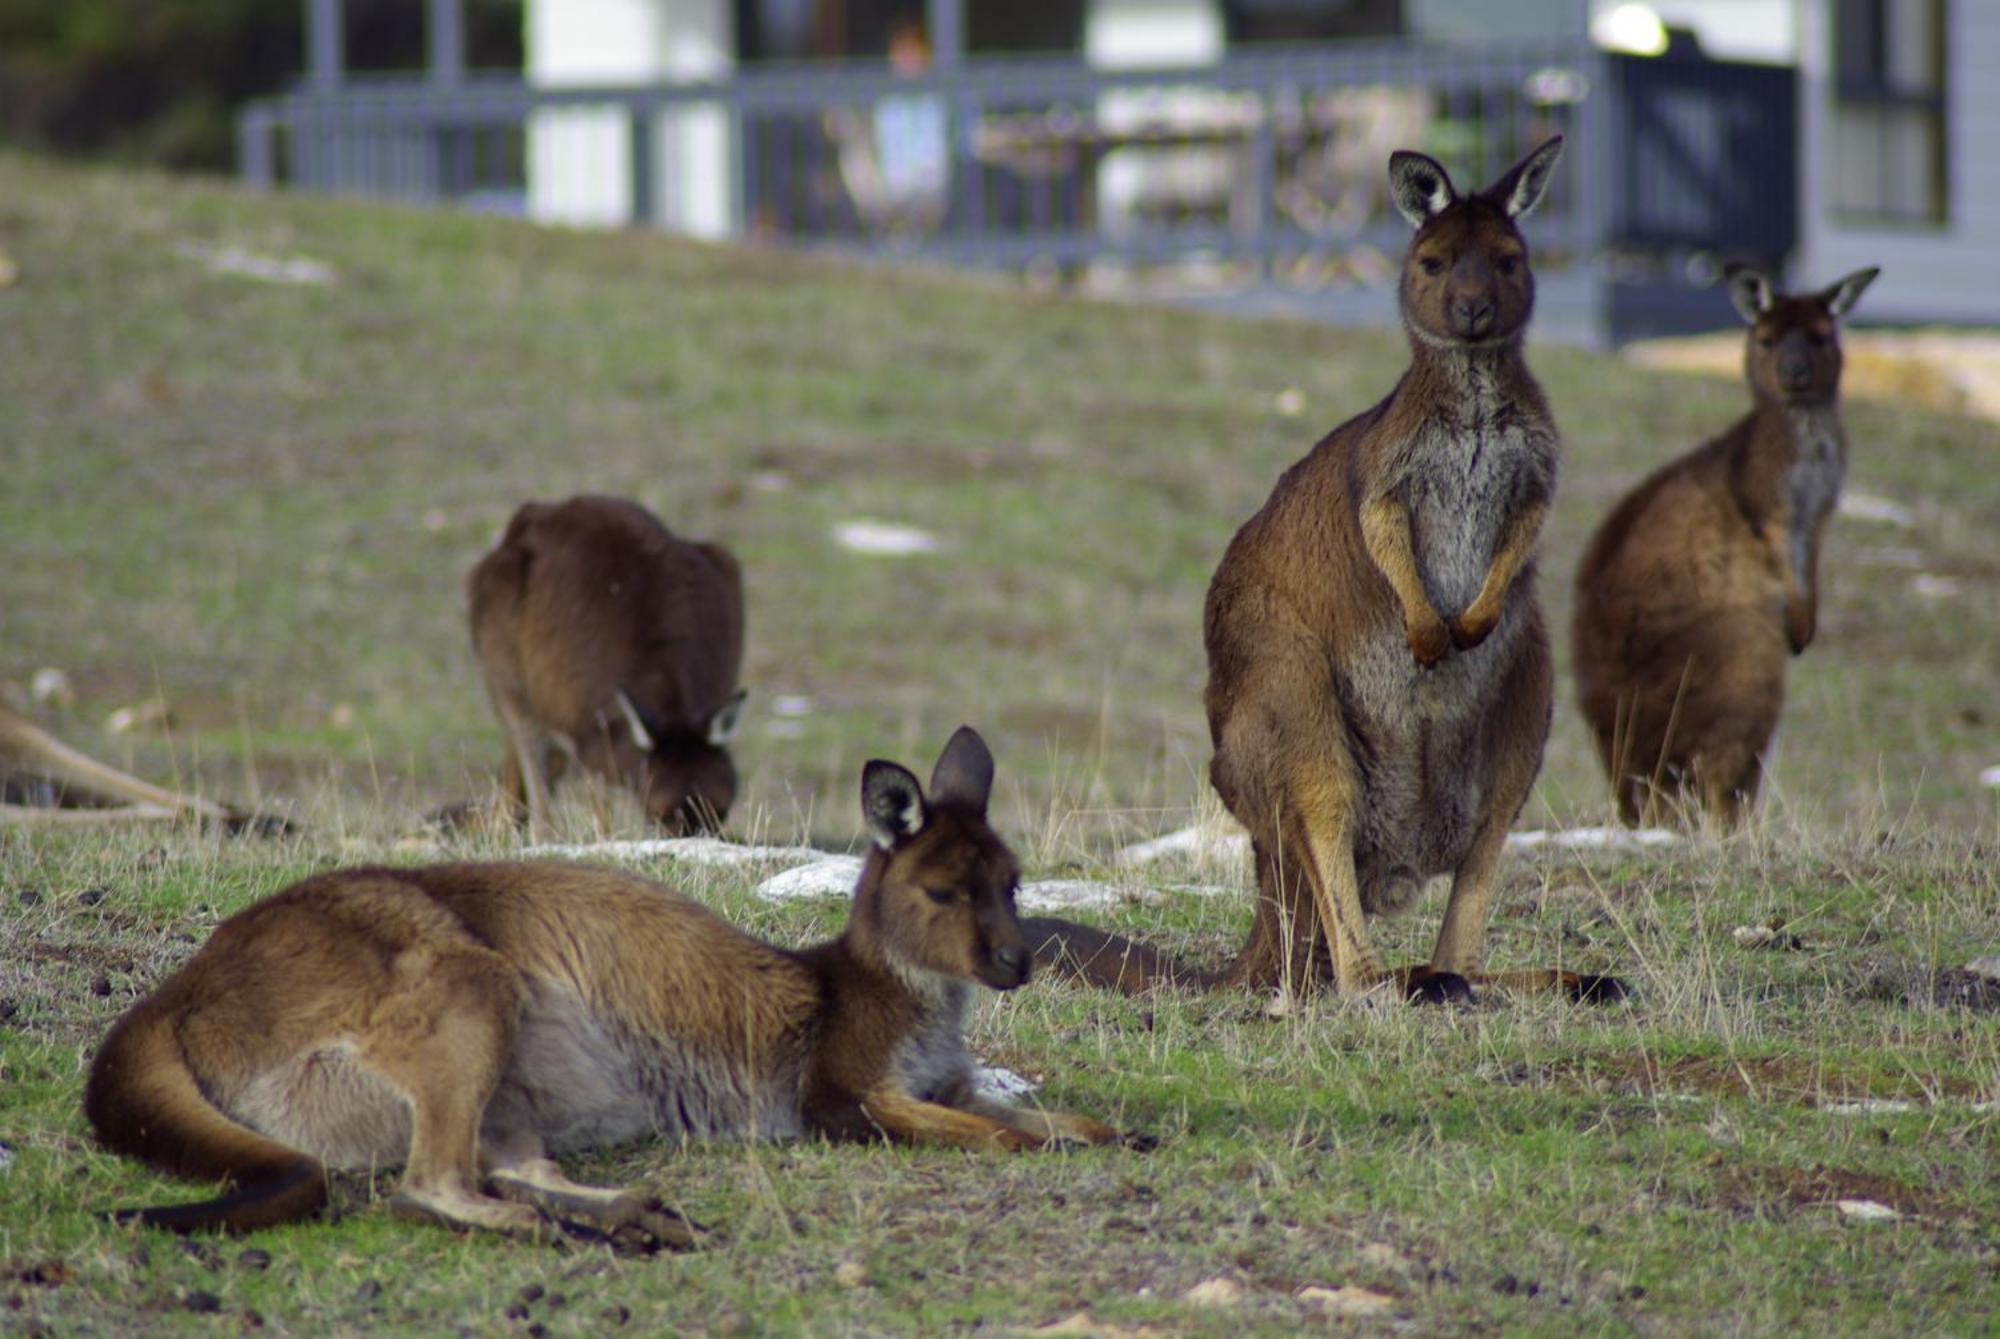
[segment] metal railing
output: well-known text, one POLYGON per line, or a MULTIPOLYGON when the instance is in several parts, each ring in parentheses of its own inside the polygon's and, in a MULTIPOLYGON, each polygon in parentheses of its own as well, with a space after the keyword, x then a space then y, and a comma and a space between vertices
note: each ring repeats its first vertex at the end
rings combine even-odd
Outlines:
MULTIPOLYGON (((1698 62, 1678 74, 1676 117, 1633 115, 1620 97, 1636 80, 1582 39, 1467 46, 1389 40, 1248 51, 1190 70, 1105 71, 1068 58, 970 59, 946 72, 901 77, 874 63, 750 67, 721 82, 610 87, 537 87, 512 77, 366 76, 254 103, 239 121, 242 174, 252 183, 547 213, 535 174, 562 175, 563 117, 615 126, 616 156, 585 173, 622 177, 616 221, 667 223, 685 212, 686 171, 663 169, 662 141, 697 116, 718 129, 727 180, 696 183, 721 200, 729 232, 801 245, 909 255, 973 265, 1074 269, 1108 260, 1135 267, 1209 260, 1270 283, 1339 293, 1378 285, 1409 232, 1386 201, 1386 154, 1395 147, 1420 147, 1444 161, 1462 187, 1485 183, 1549 133, 1565 133, 1570 146, 1546 202, 1527 223, 1547 308, 1567 304, 1586 327, 1609 309, 1594 276, 1596 259, 1637 238, 1650 247, 1728 245, 1734 196, 1712 188, 1732 171, 1733 141, 1699 122, 1703 107, 1742 110, 1733 102, 1703 103, 1705 80, 1741 103, 1741 68, 1698 62), (1649 133, 1659 141, 1652 153, 1634 154, 1633 138, 1649 133)), ((1381 318, 1379 291, 1366 296, 1367 310, 1381 318)))

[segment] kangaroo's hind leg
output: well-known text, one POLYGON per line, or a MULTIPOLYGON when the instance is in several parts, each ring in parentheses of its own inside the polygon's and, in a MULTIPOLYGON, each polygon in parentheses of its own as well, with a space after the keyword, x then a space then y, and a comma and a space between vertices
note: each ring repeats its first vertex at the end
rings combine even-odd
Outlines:
POLYGON ((510 965, 497 952, 470 944, 407 956, 393 967, 396 979, 374 1012, 370 1035, 359 1050, 358 1061, 405 1095, 411 1111, 411 1143, 405 1171, 392 1205, 397 1212, 458 1226, 532 1237, 545 1235, 543 1219, 531 1208, 482 1194, 478 1185, 478 1143, 482 1114, 503 1073, 520 1011, 519 984, 510 965))
POLYGON ((523 1129, 487 1129, 482 1134, 481 1158, 492 1192, 516 1204, 538 1208, 555 1217, 571 1233, 579 1223, 602 1232, 620 1250, 648 1254, 661 1249, 688 1249, 698 1244, 705 1228, 657 1201, 628 1189, 592 1186, 572 1181, 549 1156, 540 1137, 523 1129))

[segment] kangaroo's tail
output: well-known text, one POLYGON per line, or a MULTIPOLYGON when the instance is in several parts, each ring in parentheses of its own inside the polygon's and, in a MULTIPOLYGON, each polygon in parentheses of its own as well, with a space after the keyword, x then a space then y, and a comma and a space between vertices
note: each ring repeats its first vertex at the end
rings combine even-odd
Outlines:
POLYGON ((312 1216, 324 1206, 327 1196, 325 1171, 314 1158, 235 1122, 210 1102, 195 1080, 168 1014, 142 1006, 116 1023, 95 1059, 85 1093, 85 1110, 102 1145, 173 1174, 225 1182, 224 1193, 215 1198, 183 1205, 116 1210, 110 1217, 183 1232, 211 1230, 246 1231, 312 1216))
POLYGON ((1023 931, 1033 951, 1036 968, 1091 985, 1134 995, 1157 985, 1204 990, 1215 983, 1213 977, 1159 950, 1097 928, 1050 917, 1034 917, 1022 921, 1023 931))

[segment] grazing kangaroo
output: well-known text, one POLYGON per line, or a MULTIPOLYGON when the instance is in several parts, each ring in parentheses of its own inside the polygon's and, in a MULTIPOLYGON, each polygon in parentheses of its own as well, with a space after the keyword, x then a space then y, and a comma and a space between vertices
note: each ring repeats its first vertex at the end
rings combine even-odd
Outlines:
POLYGON ((722 546, 678 540, 647 509, 626 499, 584 495, 559 503, 527 503, 515 513, 500 543, 474 566, 467 580, 473 641, 485 682, 508 739, 501 791, 517 818, 524 809, 535 837, 547 837, 552 819, 550 784, 567 760, 637 793, 652 817, 677 835, 720 825, 734 800, 737 776, 726 745, 740 716, 744 617, 741 569, 722 546))
POLYGON ((94 1060, 84 1107, 102 1143, 167 1171, 227 1182, 226 1194, 195 1204, 124 1211, 115 1216, 178 1230, 251 1229, 313 1214, 326 1200, 324 1169, 406 1164, 396 1206, 453 1225, 536 1235, 547 1229, 536 1205, 639 1245, 688 1245, 689 1225, 629 1193, 569 1182, 550 1155, 653 1133, 683 1140, 827 1135, 1014 1151, 1063 1141, 1147 1144, 1088 1118, 1008 1107, 978 1094, 961 1031, 973 981, 1004 991, 1026 983, 1032 961, 1014 911, 1018 864, 986 820, 994 763, 978 733, 961 727, 938 758, 928 796, 904 767, 873 760, 862 771, 862 808, 872 840, 845 931, 833 941, 795 952, 758 941, 669 889, 616 870, 548 862, 338 870, 295 884, 226 920, 195 958, 117 1021, 94 1060))
POLYGON ((248 830, 265 836, 289 831, 290 825, 276 816, 249 813, 196 796, 166 790, 113 768, 74 749, 14 711, 0 705, 0 802, 0 823, 23 825, 78 826, 128 822, 170 822, 192 818, 232 833, 248 830))
POLYGON ((1541 199, 1563 148, 1560 136, 1543 143, 1483 192, 1460 197, 1439 162, 1398 151, 1388 164, 1392 199, 1417 230, 1401 271, 1400 306, 1413 361, 1387 399, 1336 429, 1280 478, 1266 505, 1234 537, 1211 583, 1205 611, 1212 784, 1252 838, 1260 901, 1250 939, 1227 970, 1207 975, 1100 931, 1041 920, 1026 925, 1044 960, 1095 982, 1133 991, 1156 982, 1301 990, 1328 976, 1341 993, 1393 981, 1416 999, 1468 997, 1470 980, 1606 1000, 1625 993, 1616 979, 1550 971, 1480 974, 1489 902, 1506 831, 1537 775, 1550 722, 1551 651, 1533 584, 1532 553, 1556 480, 1558 432, 1520 349, 1534 294, 1527 249, 1516 222, 1541 199), (1453 874, 1451 896, 1430 964, 1390 973, 1370 945, 1364 917, 1405 907, 1434 874, 1453 874))
POLYGON ((1734 268, 1726 276, 1731 300, 1750 327, 1744 355, 1753 408, 1725 432, 1660 469, 1621 500, 1589 542, 1577 571, 1573 640, 1578 693, 1625 822, 1637 823, 1688 795, 1725 828, 1739 824, 1757 797, 1764 754, 1782 711, 1786 654, 1800 655, 1815 635, 1819 597, 1818 557, 1846 472, 1846 440, 1837 399, 1842 362, 1837 326, 1879 270, 1859 270, 1818 294, 1782 296, 1756 271, 1734 268))

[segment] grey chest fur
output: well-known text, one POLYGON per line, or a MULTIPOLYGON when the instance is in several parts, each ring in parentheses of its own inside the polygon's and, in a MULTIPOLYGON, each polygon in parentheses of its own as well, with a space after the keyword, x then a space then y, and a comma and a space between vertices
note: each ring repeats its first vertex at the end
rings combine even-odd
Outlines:
POLYGON ((936 1100, 943 1093, 959 1085, 972 1071, 972 1061, 963 1041, 964 1017, 970 1003, 970 987, 963 982, 932 976, 923 989, 928 1007, 924 1021, 899 1045, 890 1064, 897 1082, 907 1092, 923 1100, 936 1100))
POLYGON ((1507 521, 1526 496, 1546 486, 1550 454, 1548 437, 1509 419, 1474 413, 1457 422, 1436 422, 1416 444, 1409 461, 1405 496, 1411 519, 1412 538, 1419 574, 1433 607, 1447 620, 1462 612, 1476 600, 1507 521))
POLYGON ((1844 481, 1846 461, 1845 439, 1838 421, 1822 413, 1796 415, 1793 422, 1798 454, 1785 482, 1790 516, 1788 540, 1795 571, 1801 580, 1809 580, 1817 560, 1817 539, 1822 522, 1837 503, 1844 481))

